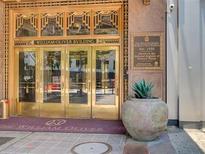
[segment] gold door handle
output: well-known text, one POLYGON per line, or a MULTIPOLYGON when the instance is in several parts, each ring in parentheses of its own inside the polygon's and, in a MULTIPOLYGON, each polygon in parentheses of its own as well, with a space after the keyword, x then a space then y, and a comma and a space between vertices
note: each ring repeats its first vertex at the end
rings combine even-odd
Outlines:
POLYGON ((116 88, 116 95, 119 96, 119 88, 116 88))
POLYGON ((39 81, 37 81, 36 86, 36 90, 39 90, 39 81))
POLYGON ((62 90, 64 90, 64 82, 60 85, 62 86, 62 90))
POLYGON ((26 94, 29 94, 29 86, 27 84, 25 88, 26 90, 26 94))
POLYGON ((91 89, 91 83, 92 82, 88 81, 88 87, 87 87, 90 92, 91 89))

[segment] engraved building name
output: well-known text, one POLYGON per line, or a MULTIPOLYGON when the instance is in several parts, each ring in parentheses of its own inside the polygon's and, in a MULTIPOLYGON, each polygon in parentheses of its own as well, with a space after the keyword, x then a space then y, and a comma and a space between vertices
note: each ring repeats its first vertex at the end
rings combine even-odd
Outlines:
POLYGON ((30 41, 32 40, 20 41, 15 41, 15 46, 19 46, 36 45, 64 45, 81 44, 119 44, 120 42, 120 40, 118 39, 63 39, 61 40, 34 40, 30 41))

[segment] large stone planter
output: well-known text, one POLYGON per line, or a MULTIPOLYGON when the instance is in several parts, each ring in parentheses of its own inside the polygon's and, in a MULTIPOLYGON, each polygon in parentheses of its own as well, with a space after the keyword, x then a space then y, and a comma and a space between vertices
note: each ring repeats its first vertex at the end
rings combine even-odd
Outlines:
POLYGON ((135 98, 128 100, 123 104, 122 109, 122 120, 124 125, 128 132, 134 139, 144 141, 150 141, 155 139, 161 135, 166 129, 167 128, 168 116, 168 109, 166 103, 159 99, 133 99, 135 98))

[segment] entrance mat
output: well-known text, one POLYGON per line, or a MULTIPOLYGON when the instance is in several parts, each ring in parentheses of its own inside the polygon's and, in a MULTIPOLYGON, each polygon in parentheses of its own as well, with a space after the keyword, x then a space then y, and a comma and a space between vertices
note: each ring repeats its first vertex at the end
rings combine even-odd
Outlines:
POLYGON ((8 142, 13 139, 15 138, 11 137, 0 137, 0 146, 8 142))
POLYGON ((40 118, 20 117, 12 117, 6 120, 0 120, 0 131, 19 131, 40 132, 54 132, 75 133, 93 133, 114 134, 125 134, 126 131, 122 123, 123 122, 119 120, 117 121, 111 120, 113 121, 104 120, 88 119, 90 120, 75 119, 47 118, 40 118))

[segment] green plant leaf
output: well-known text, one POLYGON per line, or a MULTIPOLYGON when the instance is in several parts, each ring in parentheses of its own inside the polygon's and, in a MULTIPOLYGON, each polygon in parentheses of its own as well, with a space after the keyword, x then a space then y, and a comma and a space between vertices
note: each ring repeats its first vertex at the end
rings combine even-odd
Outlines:
POLYGON ((151 98, 152 96, 152 91, 154 86, 152 82, 146 82, 143 78, 142 80, 138 80, 140 81, 134 83, 132 87, 133 91, 135 92, 135 96, 138 98, 151 98))

